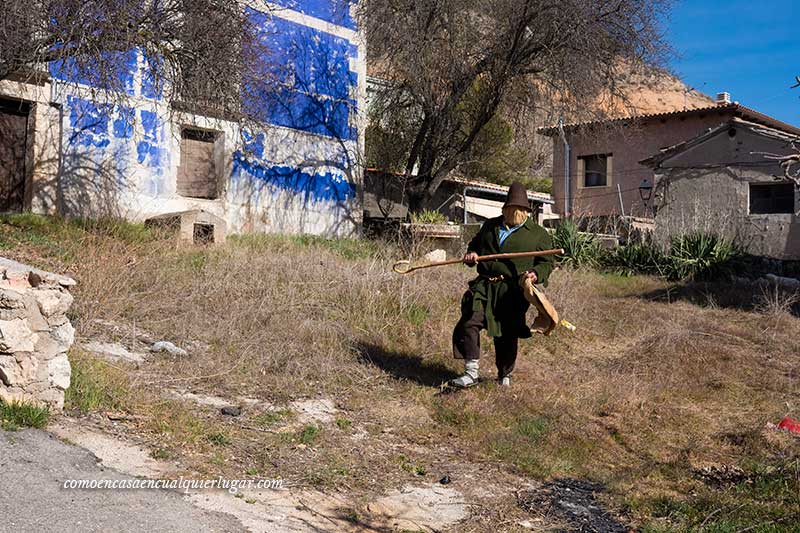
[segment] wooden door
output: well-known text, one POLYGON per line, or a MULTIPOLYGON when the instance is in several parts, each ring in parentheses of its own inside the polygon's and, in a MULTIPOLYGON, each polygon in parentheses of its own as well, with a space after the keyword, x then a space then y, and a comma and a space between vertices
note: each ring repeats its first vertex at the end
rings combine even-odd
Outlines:
POLYGON ((29 106, 21 102, 6 100, 0 100, 0 212, 17 212, 23 210, 25 189, 27 137, 29 106))
POLYGON ((213 199, 218 198, 218 180, 215 159, 215 144, 218 133, 202 130, 186 129, 182 130, 181 149, 177 180, 177 191, 179 195, 192 198, 213 199))

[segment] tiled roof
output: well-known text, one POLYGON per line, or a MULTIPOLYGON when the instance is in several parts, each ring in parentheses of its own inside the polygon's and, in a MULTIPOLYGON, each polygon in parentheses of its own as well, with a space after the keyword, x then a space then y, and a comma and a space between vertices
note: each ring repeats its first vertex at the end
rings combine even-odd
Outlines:
MULTIPOLYGON (((508 193, 509 187, 483 181, 468 180, 463 178, 453 177, 449 177, 445 180, 452 183, 461 184, 468 187, 473 187, 504 194, 508 193)), ((552 197, 550 194, 527 190, 527 195, 528 199, 542 203, 553 203, 552 197)))
POLYGON ((800 136, 789 134, 782 130, 774 128, 766 127, 762 124, 735 118, 732 120, 721 124, 715 128, 711 128, 697 136, 668 147, 661 149, 659 153, 640 161, 639 163, 646 166, 655 167, 664 161, 679 153, 704 141, 718 134, 723 130, 729 129, 732 124, 738 124, 749 129, 757 134, 786 142, 796 142, 800 141, 800 136))
MULTIPOLYGON (((645 121, 701 115, 715 112, 722 113, 732 113, 737 117, 795 135, 800 135, 800 128, 791 125, 742 105, 737 102, 726 104, 716 104, 712 106, 651 114, 569 124, 563 126, 565 130, 573 130, 582 128, 602 126, 621 125, 629 122, 640 121, 645 121)), ((559 129, 558 125, 544 128, 539 128, 536 132, 548 136, 558 135, 559 129)))
MULTIPOLYGON (((448 176, 443 180, 448 182, 455 183, 470 187, 480 188, 490 192, 494 192, 507 194, 509 187, 484 181, 473 180, 469 180, 459 177, 448 176)), ((528 190, 527 195, 530 200, 536 201, 542 203, 554 203, 550 194, 528 190)), ((404 175, 399 173, 384 171, 374 168, 367 168, 365 172, 386 174, 400 177, 404 175)))

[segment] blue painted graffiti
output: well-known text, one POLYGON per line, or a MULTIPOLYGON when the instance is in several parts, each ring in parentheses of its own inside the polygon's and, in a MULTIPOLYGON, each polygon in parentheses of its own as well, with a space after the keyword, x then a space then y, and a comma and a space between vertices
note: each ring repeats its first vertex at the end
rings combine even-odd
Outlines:
POLYGON ((358 51, 349 41, 315 29, 249 9, 247 14, 259 29, 259 38, 269 51, 262 64, 255 66, 257 80, 244 81, 243 105, 246 113, 266 123, 341 139, 356 139, 357 133, 350 125, 350 117, 356 106, 353 95, 358 82, 357 74, 350 70, 350 61, 358 51), (262 79, 276 79, 275 87, 263 87, 262 79))
POLYGON ((103 54, 103 72, 99 71, 98 62, 87 59, 79 63, 76 59, 70 58, 50 62, 48 66, 51 76, 56 79, 68 82, 81 84, 108 90, 122 90, 131 95, 134 95, 134 75, 137 68, 138 55, 136 50, 103 54))
POLYGON ((271 91, 265 95, 263 101, 254 108, 246 104, 246 110, 267 123, 343 140, 354 140, 357 134, 356 130, 350 124, 350 114, 351 102, 336 101, 288 89, 281 89, 271 91))
POLYGON ((233 169, 233 179, 239 178, 244 174, 250 177, 260 180, 273 187, 298 194, 303 194, 306 202, 313 201, 320 201, 343 202, 355 198, 356 191, 355 186, 342 176, 332 172, 316 173, 311 174, 298 168, 283 165, 271 164, 264 162, 255 162, 246 158, 242 152, 236 150, 234 154, 233 169))
POLYGON ((91 101, 75 97, 68 96, 69 117, 72 143, 83 147, 105 148, 110 144, 109 133, 109 122, 113 108, 112 104, 98 104, 91 101))
MULTIPOLYGON (((128 140, 134 138, 134 133, 136 114, 132 108, 108 103, 100 103, 69 95, 66 102, 69 109, 69 123, 70 145, 105 150, 115 138, 123 142, 117 145, 118 149, 126 149, 128 140)), ((142 140, 136 144, 136 148, 139 162, 153 168, 160 175, 162 171, 163 148, 159 146, 162 137, 160 124, 156 113, 145 110, 138 110, 144 134, 142 140)))
POLYGON ((242 136, 244 143, 244 153, 257 158, 261 158, 264 156, 265 144, 265 133, 252 134, 249 130, 242 130, 242 136))
POLYGON ((140 110, 140 115, 144 134, 144 138, 137 145, 138 162, 146 165, 152 168, 159 168, 161 163, 162 150, 159 146, 160 135, 159 134, 160 126, 157 114, 154 112, 146 110, 140 110))
POLYGON ((113 123, 113 137, 120 139, 128 139, 134 136, 134 126, 135 114, 131 108, 119 108, 117 115, 113 123))
MULTIPOLYGON (((346 27, 352 29, 356 29, 356 24, 350 13, 350 6, 354 3, 348 0, 272 0, 276 5, 302 13, 325 21, 333 24, 346 27)), ((276 13, 280 16, 280 10, 276 13)))
POLYGON ((161 84, 155 73, 155 70, 164 68, 163 59, 144 54, 144 60, 141 74, 142 78, 141 85, 141 95, 146 98, 157 99, 161 99, 163 94, 163 89, 161 84))
POLYGON ((263 73, 274 77, 280 82, 308 93, 323 95, 338 99, 346 99, 350 97, 351 91, 358 81, 356 73, 350 70, 350 60, 356 57, 357 49, 348 40, 299 24, 250 9, 247 13, 259 32, 258 38, 266 47, 269 52, 261 67, 263 73))

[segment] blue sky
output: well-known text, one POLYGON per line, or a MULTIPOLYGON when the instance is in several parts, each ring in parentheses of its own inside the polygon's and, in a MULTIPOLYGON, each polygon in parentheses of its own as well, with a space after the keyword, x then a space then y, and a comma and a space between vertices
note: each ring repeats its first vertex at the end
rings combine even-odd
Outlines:
POLYGON ((671 68, 690 86, 712 96, 721 91, 729 91, 734 101, 800 127, 800 88, 788 89, 794 82, 794 76, 800 75, 800 33, 796 23, 800 16, 800 0, 727 0, 723 1, 675 0, 671 18, 665 25, 666 35, 678 56, 671 61, 671 68))

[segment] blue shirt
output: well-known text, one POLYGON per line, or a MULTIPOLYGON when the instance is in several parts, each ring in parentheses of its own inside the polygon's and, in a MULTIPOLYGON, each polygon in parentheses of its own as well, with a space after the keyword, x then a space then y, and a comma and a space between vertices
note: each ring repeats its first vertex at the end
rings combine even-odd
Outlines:
POLYGON ((501 247, 506 239, 514 232, 524 225, 524 223, 509 228, 505 225, 501 226, 498 231, 499 231, 499 244, 501 247))

